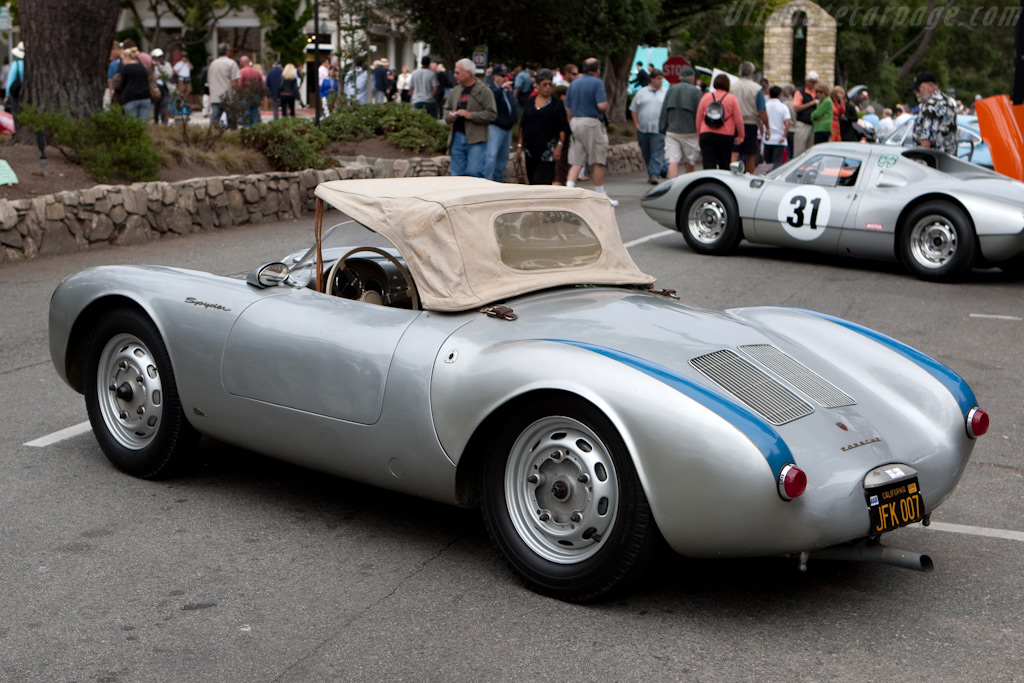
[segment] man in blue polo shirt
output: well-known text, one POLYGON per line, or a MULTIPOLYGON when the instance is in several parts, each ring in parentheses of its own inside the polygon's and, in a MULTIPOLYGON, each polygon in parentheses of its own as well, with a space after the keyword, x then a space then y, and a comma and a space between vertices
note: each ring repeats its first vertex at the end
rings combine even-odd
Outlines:
MULTIPOLYGON (((594 58, 589 58, 583 62, 581 77, 572 81, 567 93, 565 105, 570 121, 572 135, 568 157, 570 165, 567 187, 574 187, 583 167, 589 164, 593 166, 592 175, 596 192, 606 194, 603 183, 608 149, 608 137, 602 118, 609 108, 604 82, 600 79, 600 62, 594 58)), ((614 207, 619 204, 616 200, 608 199, 614 207)))

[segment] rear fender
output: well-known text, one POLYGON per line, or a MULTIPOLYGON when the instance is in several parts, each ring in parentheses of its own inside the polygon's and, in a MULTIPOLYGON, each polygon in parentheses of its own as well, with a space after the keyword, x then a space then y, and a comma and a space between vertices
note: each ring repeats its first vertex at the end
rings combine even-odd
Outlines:
POLYGON ((440 443, 458 467, 459 499, 464 505, 475 502, 477 468, 501 422, 513 417, 519 405, 542 392, 562 392, 580 397, 601 410, 622 437, 659 526, 671 546, 682 552, 704 544, 715 545, 715 535, 734 536, 747 526, 745 520, 751 509, 776 510, 787 504, 778 497, 772 466, 757 445, 725 418, 666 383, 617 360, 578 347, 554 341, 520 341, 479 348, 445 346, 435 364, 431 390, 433 417, 440 443), (709 509, 721 509, 723 500, 743 501, 698 529, 689 522, 709 509))

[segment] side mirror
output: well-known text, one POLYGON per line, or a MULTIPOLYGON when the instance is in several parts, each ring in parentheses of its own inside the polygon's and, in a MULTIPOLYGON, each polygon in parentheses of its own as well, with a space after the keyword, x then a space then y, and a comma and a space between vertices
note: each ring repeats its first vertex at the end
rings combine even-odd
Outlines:
POLYGON ((735 174, 742 175, 745 173, 745 165, 742 160, 738 160, 731 163, 729 167, 730 171, 735 174))
POLYGON ((289 272, 287 265, 281 262, 274 262, 263 265, 247 274, 246 280, 247 284, 260 288, 266 288, 279 285, 287 279, 289 272))

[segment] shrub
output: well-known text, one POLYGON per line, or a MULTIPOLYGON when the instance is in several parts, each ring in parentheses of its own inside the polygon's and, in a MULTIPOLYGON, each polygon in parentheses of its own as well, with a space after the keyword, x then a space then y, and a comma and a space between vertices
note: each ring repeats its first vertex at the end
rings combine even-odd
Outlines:
POLYGON ((248 109, 253 106, 258 106, 263 97, 267 95, 268 91, 262 81, 249 80, 232 87, 226 94, 222 95, 220 104, 222 110, 226 116, 229 128, 234 128, 238 125, 250 123, 243 120, 248 109))
POLYGON ((373 137, 374 133, 373 127, 360 117, 347 112, 336 111, 326 118, 322 120, 320 130, 332 141, 345 141, 367 139, 373 137))
POLYGON ((276 170, 293 171, 311 168, 321 169, 336 165, 335 160, 324 157, 321 153, 328 142, 328 137, 309 120, 285 117, 242 130, 240 136, 243 144, 263 153, 276 170))
POLYGON ((444 151, 447 138, 447 129, 423 110, 415 110, 406 104, 393 102, 378 104, 360 105, 352 102, 339 100, 332 112, 321 124, 321 128, 331 140, 353 140, 369 138, 375 135, 382 136, 393 145, 416 152, 427 153, 440 153, 444 151))
POLYGON ((40 112, 27 104, 19 117, 22 124, 34 132, 44 132, 48 143, 54 145, 70 160, 81 165, 96 181, 105 182, 114 178, 132 182, 156 179, 160 166, 160 159, 147 132, 147 123, 126 115, 118 105, 75 121, 66 113, 40 112))

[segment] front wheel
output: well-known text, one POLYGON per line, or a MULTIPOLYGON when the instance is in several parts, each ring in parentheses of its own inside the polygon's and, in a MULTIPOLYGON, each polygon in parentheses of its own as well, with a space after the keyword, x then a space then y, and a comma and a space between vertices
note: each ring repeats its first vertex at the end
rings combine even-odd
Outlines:
POLYGON ((951 282, 962 278, 974 265, 976 246, 975 234, 968 216, 957 206, 945 201, 929 201, 915 208, 907 217, 900 235, 900 253, 905 264, 919 278, 932 281, 951 282))
POLYGON ((656 552, 658 533, 645 495, 623 441, 603 413, 581 399, 542 400, 524 409, 501 430, 486 458, 481 481, 483 516, 491 537, 511 566, 534 591, 564 600, 580 602, 598 598, 622 586, 641 573, 656 552))
POLYGON ((150 479, 165 477, 174 472, 194 451, 198 435, 187 421, 180 403, 168 353, 156 327, 144 314, 130 309, 120 309, 105 315, 94 328, 87 344, 83 386, 88 414, 97 441, 108 458, 119 470, 138 477, 150 479))
POLYGON ((742 232, 738 210, 734 197, 728 190, 716 184, 704 183, 690 190, 684 199, 678 212, 677 225, 690 248, 697 253, 711 255, 724 255, 734 251, 742 238, 742 232))

